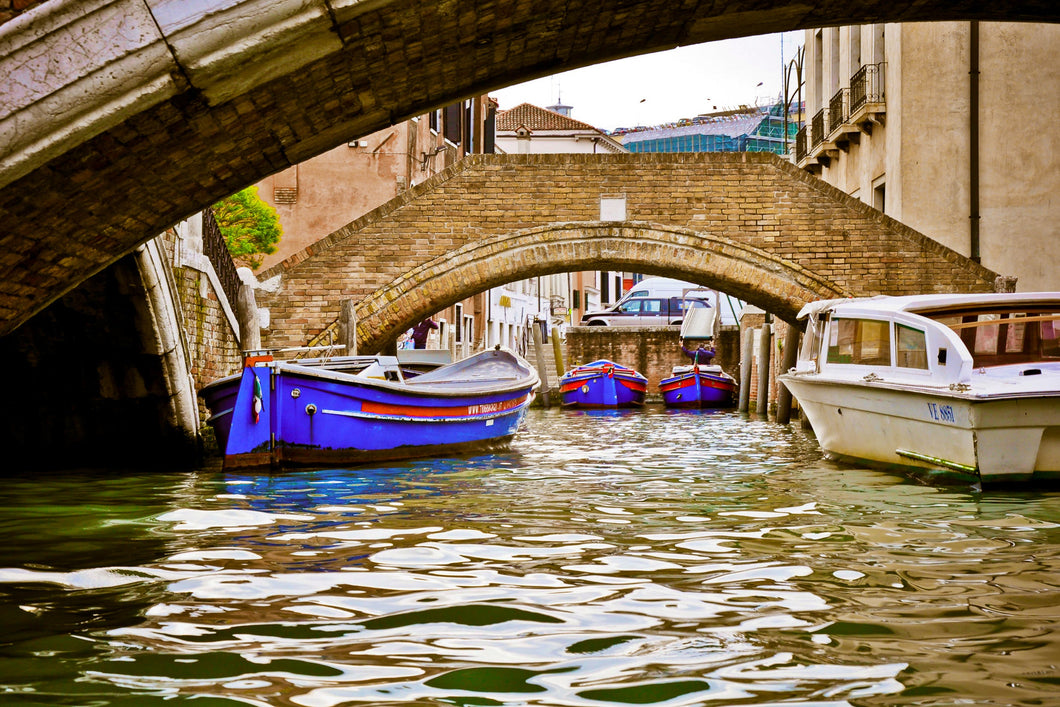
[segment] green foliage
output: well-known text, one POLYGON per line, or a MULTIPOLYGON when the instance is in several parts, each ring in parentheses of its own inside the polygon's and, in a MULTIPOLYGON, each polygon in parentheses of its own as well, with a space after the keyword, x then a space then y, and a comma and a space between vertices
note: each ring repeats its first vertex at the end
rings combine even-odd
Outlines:
POLYGON ((275 245, 282 237, 282 228, 275 209, 270 206, 258 197, 256 186, 251 186, 215 204, 213 208, 215 218, 229 250, 237 265, 243 265, 255 269, 261 265, 263 255, 274 253, 276 249, 275 245))

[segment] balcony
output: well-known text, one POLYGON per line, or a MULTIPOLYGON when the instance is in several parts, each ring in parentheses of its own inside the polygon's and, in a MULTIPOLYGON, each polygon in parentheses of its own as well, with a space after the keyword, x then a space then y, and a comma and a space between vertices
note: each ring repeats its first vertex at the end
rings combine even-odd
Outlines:
POLYGON ((850 87, 850 109, 847 121, 867 134, 871 134, 873 125, 883 125, 886 112, 884 79, 886 62, 862 66, 851 78, 850 87))
POLYGON ((829 103, 829 126, 828 139, 844 152, 848 150, 850 142, 858 143, 860 138, 859 128, 849 121, 850 111, 850 102, 851 90, 847 88, 842 88, 834 94, 829 103))
POLYGON ((804 125, 798 131, 795 138, 795 163, 800 164, 807 158, 807 129, 804 125))
POLYGON ((827 117, 827 109, 821 109, 811 118, 811 129, 810 133, 811 139, 811 148, 815 149, 822 143, 826 133, 827 117))
POLYGON ((804 167, 812 171, 816 171, 818 165, 828 167, 837 149, 837 145, 829 139, 830 127, 830 108, 823 108, 814 115, 811 121, 810 131, 811 145, 808 164, 804 167))

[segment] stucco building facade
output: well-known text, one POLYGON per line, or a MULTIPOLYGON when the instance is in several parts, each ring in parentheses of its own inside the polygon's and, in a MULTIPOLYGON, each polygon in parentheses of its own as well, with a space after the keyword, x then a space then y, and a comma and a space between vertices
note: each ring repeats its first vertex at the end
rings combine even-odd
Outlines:
POLYGON ((1018 278, 1018 291, 1060 290, 1060 198, 1060 143, 1047 127, 1060 110, 1060 25, 971 22, 939 22, 829 28, 806 31, 804 74, 808 124, 797 138, 796 163, 853 196, 997 272, 1018 278))

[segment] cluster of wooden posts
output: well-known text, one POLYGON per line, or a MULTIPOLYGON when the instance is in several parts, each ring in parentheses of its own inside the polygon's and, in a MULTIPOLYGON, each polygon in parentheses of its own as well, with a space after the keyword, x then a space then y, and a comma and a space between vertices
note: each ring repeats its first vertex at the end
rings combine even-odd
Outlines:
MULTIPOLYGON (((773 325, 767 320, 759 329, 758 350, 757 385, 755 407, 756 412, 763 414, 770 408, 771 353, 773 349, 773 325)), ((755 328, 745 327, 742 333, 741 342, 739 412, 746 412, 750 411, 750 397, 754 356, 755 328)), ((796 327, 788 325, 785 332, 780 371, 787 371, 795 366, 800 340, 800 330, 796 327)), ((776 422, 787 425, 791 420, 792 405, 792 395, 783 384, 777 386, 776 395, 776 422)))

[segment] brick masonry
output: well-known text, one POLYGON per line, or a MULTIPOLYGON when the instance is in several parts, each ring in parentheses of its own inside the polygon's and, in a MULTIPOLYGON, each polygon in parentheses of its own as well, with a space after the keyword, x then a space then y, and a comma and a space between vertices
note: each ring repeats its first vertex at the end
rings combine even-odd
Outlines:
POLYGON ((996 274, 768 153, 707 153, 699 154, 561 155, 473 155, 260 275, 263 280, 280 277, 279 291, 259 294, 259 303, 271 309, 272 326, 264 336, 267 346, 303 345, 336 319, 342 299, 357 301, 359 350, 376 352, 417 320, 484 289, 527 277, 571 270, 612 269, 673 276, 715 287, 791 321, 804 302, 827 297, 959 291, 991 291, 996 274), (600 222, 600 197, 625 197, 626 222, 600 222))

